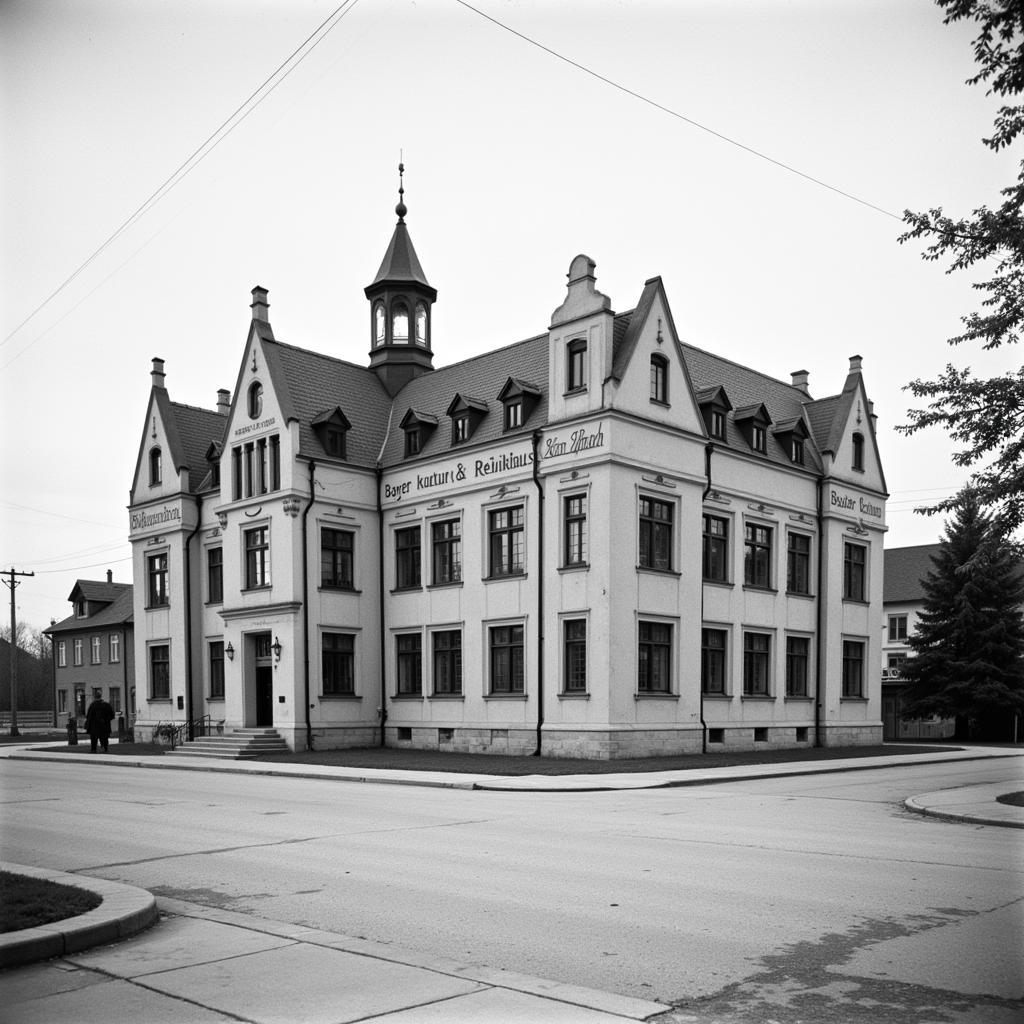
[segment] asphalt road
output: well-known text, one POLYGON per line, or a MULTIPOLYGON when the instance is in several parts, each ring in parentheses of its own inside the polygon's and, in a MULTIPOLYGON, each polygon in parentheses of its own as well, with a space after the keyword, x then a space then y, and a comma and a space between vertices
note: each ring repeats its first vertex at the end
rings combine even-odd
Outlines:
POLYGON ((127 882, 163 895, 668 1003, 721 1020, 1012 1021, 1024 1012, 1024 861, 1020 831, 924 819, 901 808, 906 795, 1005 779, 1020 787, 1022 760, 1016 758, 660 790, 574 794, 494 793, 67 764, 0 762, 1 859, 127 882))

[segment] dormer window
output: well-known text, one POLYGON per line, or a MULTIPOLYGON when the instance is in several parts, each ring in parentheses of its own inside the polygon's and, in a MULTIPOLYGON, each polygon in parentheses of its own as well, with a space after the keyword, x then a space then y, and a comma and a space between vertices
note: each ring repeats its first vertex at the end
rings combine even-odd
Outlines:
POLYGON ((804 444, 803 440, 797 437, 792 437, 790 441, 790 459, 795 464, 804 465, 804 444))
POLYGON ((711 437, 715 439, 724 441, 726 438, 726 429, 727 419, 725 411, 713 409, 710 415, 710 425, 709 432, 711 437))
POLYGON ((787 454, 791 462, 796 465, 805 465, 806 440, 809 435, 805 422, 801 416, 777 423, 772 431, 780 445, 787 454))
POLYGON ((650 361, 650 397, 651 401, 662 404, 668 404, 668 376, 669 364, 666 358, 658 354, 653 354, 650 361))
POLYGON ((521 429, 529 418, 541 397, 541 391, 531 384, 509 376, 497 397, 504 404, 503 427, 505 432, 521 429))
POLYGON ((516 429, 521 427, 523 422, 523 414, 522 399, 510 400, 505 406, 505 419, 504 428, 506 431, 516 429))
POLYGON ((76 618, 83 618, 87 617, 87 603, 83 600, 78 600, 75 604, 75 612, 76 618))
POLYGON ((206 459, 210 466, 210 486, 214 488, 220 488, 220 460, 222 452, 222 445, 215 441, 208 446, 206 454, 206 459))
POLYGON ((855 433, 852 437, 853 454, 852 463, 852 468, 857 471, 864 471, 864 439, 863 435, 859 433, 855 433))
POLYGON ((767 453, 767 433, 766 428, 762 425, 754 423, 751 429, 751 446, 759 453, 767 453))
POLYGON ((406 430, 405 435, 405 456, 407 457, 415 455, 419 453, 421 448, 421 429, 417 426, 406 430))
POLYGON ((733 407, 723 387, 719 386, 713 386, 701 390, 697 394, 697 402, 709 436, 714 440, 725 442, 727 438, 727 414, 733 407))
POLYGON ((416 307, 415 320, 415 340, 417 345, 423 347, 427 347, 427 315, 426 306, 422 303, 418 303, 416 307))
POLYGON ((409 315, 407 306, 403 303, 398 303, 393 307, 392 324, 392 342, 396 344, 408 343, 409 339, 409 315))
POLYGON ((331 457, 341 459, 346 459, 346 438, 351 425, 339 406, 334 409, 320 413, 312 421, 311 425, 326 454, 331 457))
POLYGON ((431 415, 418 412, 413 409, 409 409, 401 420, 400 425, 405 434, 405 457, 417 456, 422 450, 432 432, 437 426, 437 418, 431 415))
POLYGON ((346 457, 345 432, 332 427, 328 427, 325 432, 324 448, 328 455, 344 459, 346 457))
POLYGON ((452 425, 452 443, 457 444, 465 442, 469 436, 469 418, 468 413, 462 413, 453 418, 452 425))
POLYGON ((255 381, 250 387, 248 393, 247 407, 250 418, 254 420, 259 418, 262 413, 263 401, 263 388, 261 382, 255 381))
POLYGON ((764 403, 759 403, 734 410, 734 419, 751 449, 760 454, 767 454, 768 448, 767 440, 768 428, 773 424, 764 403))
POLYGON ((578 338, 569 342, 567 349, 566 387, 567 392, 579 391, 585 389, 587 385, 586 376, 586 365, 587 343, 586 338, 578 338))
POLYGON ((380 346, 385 343, 386 322, 386 318, 383 304, 379 302, 374 306, 374 347, 380 346))
POLYGON ((452 444, 458 444, 466 442, 475 432, 479 424, 486 415, 488 410, 487 403, 469 396, 457 394, 446 411, 448 416, 452 418, 452 444))
POLYGON ((159 485, 162 481, 162 453, 160 447, 154 447, 150 450, 149 457, 149 480, 150 486, 154 486, 159 485))

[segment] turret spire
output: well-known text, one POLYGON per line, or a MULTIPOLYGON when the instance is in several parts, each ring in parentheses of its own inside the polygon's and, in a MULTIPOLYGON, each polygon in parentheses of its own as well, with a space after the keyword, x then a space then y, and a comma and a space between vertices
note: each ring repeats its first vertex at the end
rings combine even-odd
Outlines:
POLYGON ((398 166, 400 179, 399 188, 399 201, 396 206, 395 211, 398 216, 400 222, 404 222, 404 218, 407 212, 407 208, 403 201, 404 193, 403 177, 404 171, 404 165, 400 154, 400 162, 398 166))

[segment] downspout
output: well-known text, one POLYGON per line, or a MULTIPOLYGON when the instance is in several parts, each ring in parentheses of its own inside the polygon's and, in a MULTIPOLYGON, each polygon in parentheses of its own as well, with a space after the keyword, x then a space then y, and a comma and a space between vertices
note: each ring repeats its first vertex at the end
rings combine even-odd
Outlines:
POLYGON ((376 468, 377 494, 377 509, 379 533, 378 556, 379 635, 380 679, 380 703, 378 711, 380 722, 379 746, 383 749, 386 745, 386 732, 385 727, 387 716, 385 659, 386 655, 385 629, 384 564, 384 513, 382 501, 382 491, 383 469, 379 461, 376 468))
POLYGON ((536 748, 532 756, 542 756, 542 730, 544 722, 544 503, 545 497, 539 474, 539 446, 542 433, 537 429, 532 435, 533 477, 538 493, 538 588, 537 611, 538 616, 537 637, 537 695, 538 705, 536 735, 536 748))
POLYGON ((817 593, 816 638, 816 662, 814 708, 814 747, 821 747, 821 716, 822 678, 824 671, 822 655, 822 638, 824 607, 823 594, 823 559, 824 537, 823 481, 820 477, 817 482, 817 521, 818 531, 817 560, 817 593))
POLYGON ((314 459, 309 460, 309 498, 302 515, 303 604, 304 676, 305 718, 307 750, 312 751, 314 747, 310 711, 310 688, 309 627, 308 534, 308 516, 315 499, 314 481, 316 464, 314 459))
MULTIPOLYGON (((707 747, 708 729, 704 712, 704 698, 703 677, 702 672, 699 677, 699 714, 702 733, 702 753, 707 753, 707 747)), ((712 490, 711 463, 714 445, 710 442, 705 445, 705 467, 706 485, 702 494, 702 516, 703 514, 703 504, 712 490)), ((701 631, 701 640, 703 632, 705 587, 702 579, 701 585, 700 616, 699 627, 701 631)))
POLYGON ((187 655, 185 665, 185 706, 188 740, 194 739, 192 681, 193 683, 192 662, 193 658, 192 645, 192 595, 191 581, 192 577, 190 551, 191 544, 201 527, 202 493, 196 493, 196 502, 197 521, 194 529, 185 541, 185 564, 184 568, 185 590, 186 646, 187 655))

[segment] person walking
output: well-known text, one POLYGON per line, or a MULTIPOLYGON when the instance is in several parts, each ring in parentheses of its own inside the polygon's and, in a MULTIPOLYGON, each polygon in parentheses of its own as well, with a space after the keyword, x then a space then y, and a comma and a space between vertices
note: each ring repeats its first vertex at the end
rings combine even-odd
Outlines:
POLYGON ((86 716, 86 730, 90 737, 92 754, 97 751, 97 742, 99 741, 103 752, 108 752, 111 723, 114 717, 114 712, 112 706, 97 694, 88 708, 86 716))

